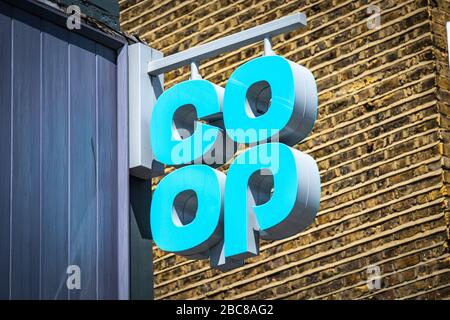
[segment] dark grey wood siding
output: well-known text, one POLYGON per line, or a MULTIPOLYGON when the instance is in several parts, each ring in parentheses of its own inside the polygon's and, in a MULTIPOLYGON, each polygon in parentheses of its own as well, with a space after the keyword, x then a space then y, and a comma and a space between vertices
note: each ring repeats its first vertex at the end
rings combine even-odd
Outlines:
POLYGON ((0 299, 115 299, 119 297, 118 272, 118 173, 117 114, 117 51, 109 48, 46 20, 0 1, 0 299), (68 290, 66 284, 67 277, 66 270, 69 265, 78 265, 81 270, 81 290, 68 290))

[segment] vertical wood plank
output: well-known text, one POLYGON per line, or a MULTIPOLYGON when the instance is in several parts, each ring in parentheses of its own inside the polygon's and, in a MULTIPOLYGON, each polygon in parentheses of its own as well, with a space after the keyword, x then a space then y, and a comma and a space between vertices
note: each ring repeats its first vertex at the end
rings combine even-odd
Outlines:
POLYGON ((13 68, 14 72, 13 83, 13 154, 12 213, 11 295, 12 299, 39 299, 40 238, 40 43, 40 19, 22 11, 14 9, 13 46, 13 68))
POLYGON ((70 299, 95 299, 97 295, 96 285, 97 279, 97 270, 96 266, 97 254, 97 226, 96 163, 99 154, 96 148, 96 81, 95 43, 72 32, 70 38, 70 145, 70 227, 69 258, 70 264, 79 266, 81 270, 81 290, 73 290, 69 292, 70 299))
POLYGON ((67 299, 68 294, 66 283, 67 276, 68 242, 67 236, 68 230, 68 138, 68 36, 68 31, 49 22, 43 22, 43 56, 42 60, 43 80, 42 87, 43 91, 42 106, 42 220, 41 281, 41 298, 46 299, 67 299))
POLYGON ((2 2, 0 2, 0 79, 0 176, 0 300, 9 299, 10 257, 10 200, 11 192, 10 188, 11 168, 11 62, 12 64, 11 45, 11 7, 2 2))
POLYGON ((117 254, 117 246, 118 242, 117 231, 117 146, 116 142, 117 132, 117 99, 116 52, 101 45, 97 44, 97 89, 98 139, 98 249, 98 299, 117 299, 118 284, 117 271, 118 273, 117 254))

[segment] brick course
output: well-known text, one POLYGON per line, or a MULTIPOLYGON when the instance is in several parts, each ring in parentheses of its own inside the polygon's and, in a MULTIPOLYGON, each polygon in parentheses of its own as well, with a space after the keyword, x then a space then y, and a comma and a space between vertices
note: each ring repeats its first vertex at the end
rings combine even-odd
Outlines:
MULTIPOLYGON (((308 16, 308 27, 273 38, 275 52, 308 67, 316 77, 319 93, 319 113, 313 132, 296 147, 314 157, 320 169, 322 186, 321 209, 315 222, 304 232, 288 239, 261 243, 261 256, 249 259, 243 267, 227 272, 212 270, 206 261, 192 261, 154 248, 155 293, 157 299, 205 298, 222 299, 438 299, 450 297, 449 210, 450 178, 450 91, 447 44, 445 23, 450 20, 450 0, 385 0, 381 1, 310 0, 179 0, 173 1, 121 0, 121 29, 137 34, 152 46, 167 55, 300 11, 308 16), (369 290, 367 283, 367 268, 373 264, 381 268, 381 289, 369 290), (377 29, 368 29, 368 7, 371 3, 381 7, 381 26, 377 29)), ((241 64, 262 54, 262 44, 255 44, 201 63, 200 71, 206 79, 223 86, 233 70, 241 64)), ((165 74, 165 86, 169 87, 189 78, 189 69, 181 68, 165 74)))

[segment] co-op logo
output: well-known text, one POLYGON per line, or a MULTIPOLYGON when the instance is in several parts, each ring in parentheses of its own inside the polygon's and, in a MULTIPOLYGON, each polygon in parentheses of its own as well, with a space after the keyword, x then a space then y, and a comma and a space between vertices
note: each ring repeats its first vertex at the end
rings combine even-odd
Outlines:
POLYGON ((153 110, 151 122, 151 143, 155 158, 162 163, 180 167, 163 178, 154 192, 151 207, 151 228, 154 241, 161 249, 193 259, 209 259, 212 266, 223 270, 242 265, 244 258, 259 254, 259 239, 276 240, 294 235, 306 228, 314 219, 319 208, 320 196, 320 177, 316 163, 311 157, 291 147, 306 137, 312 129, 317 115, 317 89, 313 75, 309 70, 282 57, 271 55, 254 59, 242 65, 233 72, 224 89, 203 79, 192 79, 173 86, 160 96, 153 110), (224 163, 230 164, 226 175, 216 168, 224 163))

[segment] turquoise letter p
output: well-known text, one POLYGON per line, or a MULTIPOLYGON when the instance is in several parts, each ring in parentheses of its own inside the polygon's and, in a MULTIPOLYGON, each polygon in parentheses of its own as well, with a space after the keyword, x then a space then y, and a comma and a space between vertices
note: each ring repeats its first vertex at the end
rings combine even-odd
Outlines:
POLYGON ((258 254, 259 235, 263 239, 273 240, 285 238, 296 234, 306 228, 314 219, 319 208, 320 198, 320 177, 316 163, 311 157, 297 150, 280 143, 270 143, 251 148, 235 159, 228 172, 225 190, 225 219, 224 223, 225 253, 225 258, 242 260, 249 256, 258 254))

